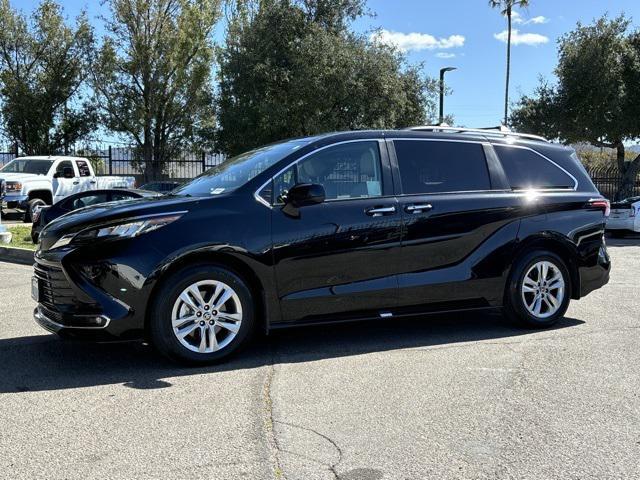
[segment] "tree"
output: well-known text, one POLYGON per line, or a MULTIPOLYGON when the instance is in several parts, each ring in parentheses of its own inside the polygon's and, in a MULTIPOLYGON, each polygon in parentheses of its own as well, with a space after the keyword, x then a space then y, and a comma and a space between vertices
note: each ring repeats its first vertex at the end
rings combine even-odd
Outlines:
POLYGON ((533 96, 520 99, 511 119, 513 124, 520 129, 559 139, 565 143, 587 142, 594 146, 614 149, 616 153, 616 163, 623 180, 616 197, 628 196, 640 168, 640 155, 629 162, 625 157, 625 143, 637 139, 640 135, 640 34, 634 32, 629 34, 629 21, 623 17, 610 19, 606 16, 589 25, 578 24, 575 30, 564 35, 559 42, 559 61, 556 69, 557 85, 552 87, 543 83, 533 96))
POLYGON ((491 8, 499 8, 502 15, 507 17, 507 22, 508 26, 507 47, 506 76, 504 115, 504 125, 508 126, 508 115, 509 93, 510 72, 511 54, 512 21, 513 7, 525 7, 529 5, 529 0, 489 0, 489 4, 491 8))
POLYGON ((0 0, 0 92, 3 100, 1 110, 7 136, 17 143, 20 149, 27 154, 44 154, 64 151, 72 144, 92 131, 97 123, 94 106, 81 95, 87 70, 88 51, 92 42, 92 30, 84 13, 76 19, 74 28, 66 25, 61 7, 53 1, 45 0, 37 7, 30 20, 26 16, 12 8, 8 0, 0 0))
POLYGON ((167 161, 177 154, 183 146, 200 142, 211 133, 215 125, 211 76, 214 56, 212 35, 219 13, 219 0, 109 0, 111 17, 107 22, 107 33, 101 46, 94 52, 92 83, 106 126, 133 141, 142 156, 142 167, 147 179, 153 179, 162 174, 167 161))
POLYGON ((285 138, 310 135, 328 131, 371 128, 392 128, 424 123, 435 111, 436 84, 421 75, 420 66, 410 66, 399 52, 388 46, 349 31, 350 22, 364 12, 364 2, 356 0, 262 0, 240 6, 230 18, 225 46, 220 53, 218 116, 219 125, 218 146, 228 154, 238 153, 253 147, 285 138))

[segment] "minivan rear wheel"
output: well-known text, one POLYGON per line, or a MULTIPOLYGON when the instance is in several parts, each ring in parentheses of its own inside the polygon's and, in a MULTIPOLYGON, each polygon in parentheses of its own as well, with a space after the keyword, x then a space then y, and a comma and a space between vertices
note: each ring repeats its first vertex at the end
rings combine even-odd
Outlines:
POLYGON ((534 328, 543 328, 552 326, 565 314, 570 301, 571 291, 571 279, 565 263, 559 256, 549 251, 539 250, 528 253, 517 260, 512 270, 505 294, 505 302, 504 309, 507 317, 527 327, 534 328))
POLYGON ((158 351, 173 360, 193 364, 211 364, 228 356, 236 351, 247 342, 254 327, 254 312, 252 295, 244 281, 233 272, 217 265, 200 265, 187 267, 174 273, 166 279, 154 297, 151 308, 149 323, 151 341, 158 351))

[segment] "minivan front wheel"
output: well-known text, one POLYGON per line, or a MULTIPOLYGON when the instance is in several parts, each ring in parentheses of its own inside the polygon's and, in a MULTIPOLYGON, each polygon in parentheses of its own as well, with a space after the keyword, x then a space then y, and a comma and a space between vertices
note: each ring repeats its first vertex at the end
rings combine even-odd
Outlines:
POLYGON ((149 325, 153 344, 164 355, 174 360, 196 364, 209 364, 228 356, 242 346, 247 340, 253 329, 254 319, 253 301, 250 290, 241 278, 231 271, 215 265, 202 265, 188 267, 177 272, 167 279, 154 297, 149 325))
POLYGON ((563 260, 554 253, 546 251, 534 251, 520 258, 514 266, 505 294, 505 309, 507 316, 528 327, 537 328, 549 327, 554 324, 565 314, 570 301, 571 283, 569 272, 563 260))

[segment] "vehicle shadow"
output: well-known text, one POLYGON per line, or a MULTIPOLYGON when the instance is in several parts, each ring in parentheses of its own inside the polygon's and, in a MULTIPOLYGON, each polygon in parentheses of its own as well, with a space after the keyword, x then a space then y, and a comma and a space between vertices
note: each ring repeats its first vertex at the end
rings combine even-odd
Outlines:
MULTIPOLYGON (((181 376, 256 368, 267 365, 306 362, 323 359, 421 347, 425 348, 530 335, 549 335, 549 330, 525 330, 512 325, 498 313, 471 313, 401 319, 344 325, 301 328, 279 331, 258 339, 242 352, 225 363, 210 367, 188 368, 167 362, 146 345, 134 343, 98 344, 64 341, 53 335, 46 335, 4 339, 0 340, 0 393, 54 390, 112 384, 123 384, 129 388, 150 389, 171 387, 171 383, 163 379, 181 376)), ((563 318, 553 330, 568 328, 583 324, 582 320, 563 318)))
POLYGON ((609 236, 606 237, 606 241, 607 247, 619 247, 640 246, 640 234, 631 233, 621 238, 609 236))

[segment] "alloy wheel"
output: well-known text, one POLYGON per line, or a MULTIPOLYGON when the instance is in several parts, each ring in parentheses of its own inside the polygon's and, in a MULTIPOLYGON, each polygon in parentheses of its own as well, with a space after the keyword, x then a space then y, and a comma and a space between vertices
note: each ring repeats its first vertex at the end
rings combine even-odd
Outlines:
POLYGON ((562 306, 565 293, 565 281, 562 272, 558 266, 547 260, 535 262, 527 271, 523 279, 521 289, 522 300, 528 312, 535 317, 541 319, 545 319, 555 314, 562 306))
POLYGON ((214 280, 202 280, 194 283, 185 288, 175 301, 172 311, 172 324, 174 335, 184 347, 194 352, 203 353, 211 353, 225 348, 237 335, 242 322, 242 307, 238 294, 228 285, 222 282, 214 280))

